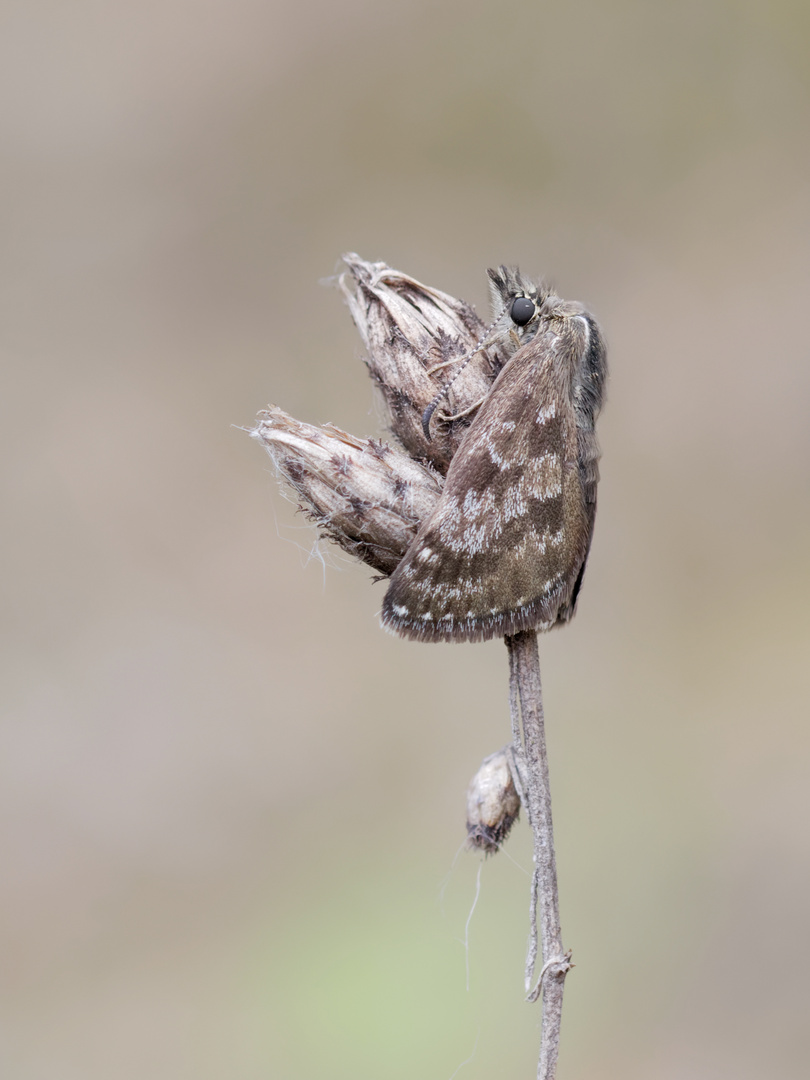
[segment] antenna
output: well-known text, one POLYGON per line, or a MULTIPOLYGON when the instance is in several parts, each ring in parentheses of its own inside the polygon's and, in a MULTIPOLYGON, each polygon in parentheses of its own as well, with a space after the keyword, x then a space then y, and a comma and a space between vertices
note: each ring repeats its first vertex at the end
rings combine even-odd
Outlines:
POLYGON ((498 318, 488 327, 484 331, 478 342, 468 354, 460 360, 460 366, 453 376, 439 391, 423 413, 422 422, 423 431, 428 442, 432 441, 430 433, 430 421, 437 407, 447 395, 455 382, 476 354, 494 342, 497 336, 495 332, 499 325, 504 319, 509 317, 509 308, 506 308, 498 318))

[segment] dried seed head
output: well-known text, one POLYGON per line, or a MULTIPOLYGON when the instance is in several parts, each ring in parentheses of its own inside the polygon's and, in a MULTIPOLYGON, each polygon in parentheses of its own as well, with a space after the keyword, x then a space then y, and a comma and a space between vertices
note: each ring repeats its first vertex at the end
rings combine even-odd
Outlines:
POLYGON ((460 364, 484 337, 486 328, 470 305, 430 287, 382 263, 369 263, 351 252, 343 257, 348 270, 338 279, 354 321, 368 351, 367 362, 371 376, 381 392, 390 420, 390 431, 411 456, 428 460, 443 474, 471 421, 476 407, 486 395, 505 358, 500 356, 496 344, 476 353, 457 378, 433 420, 432 437, 429 441, 422 425, 422 416, 439 391, 452 380, 460 364))
POLYGON ((508 748, 504 748, 486 758, 471 781, 467 793, 467 820, 468 846, 493 854, 506 838, 520 811, 520 800, 511 773, 508 748))
POLYGON ((298 422, 276 406, 259 414, 257 426, 249 433, 264 445, 280 473, 295 490, 302 508, 323 531, 323 535, 386 576, 392 572, 413 540, 420 522, 432 509, 439 497, 442 481, 433 470, 415 461, 403 452, 377 441, 358 439, 331 425, 318 427, 298 422))

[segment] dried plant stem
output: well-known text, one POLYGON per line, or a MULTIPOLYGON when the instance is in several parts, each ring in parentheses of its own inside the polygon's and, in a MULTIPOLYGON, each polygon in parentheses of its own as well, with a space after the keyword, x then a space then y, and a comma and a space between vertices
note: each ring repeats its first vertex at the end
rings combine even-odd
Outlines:
POLYGON ((510 705, 514 732, 522 728, 522 747, 516 742, 516 755, 520 761, 524 804, 533 834, 534 873, 532 882, 530 919, 531 929, 526 970, 526 988, 529 1001, 535 1001, 542 993, 542 1016, 541 1045, 537 1074, 538 1080, 554 1080, 558 1055, 564 983, 566 975, 571 966, 570 955, 563 952, 560 924, 556 867, 537 637, 535 631, 525 631, 505 638, 510 660, 510 705), (540 939, 543 965, 533 990, 532 981, 538 949, 538 907, 540 939))

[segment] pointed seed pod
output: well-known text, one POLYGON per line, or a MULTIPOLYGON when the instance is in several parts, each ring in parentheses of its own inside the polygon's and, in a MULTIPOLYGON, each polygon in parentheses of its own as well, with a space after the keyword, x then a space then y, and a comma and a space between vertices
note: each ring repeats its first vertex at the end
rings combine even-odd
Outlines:
POLYGON ((250 434, 265 447, 280 474, 295 491, 302 509, 312 518, 324 536, 386 576, 392 572, 415 537, 419 522, 433 509, 441 491, 441 478, 432 470, 384 443, 356 438, 330 424, 320 427, 301 423, 273 405, 259 415, 258 422, 250 434))

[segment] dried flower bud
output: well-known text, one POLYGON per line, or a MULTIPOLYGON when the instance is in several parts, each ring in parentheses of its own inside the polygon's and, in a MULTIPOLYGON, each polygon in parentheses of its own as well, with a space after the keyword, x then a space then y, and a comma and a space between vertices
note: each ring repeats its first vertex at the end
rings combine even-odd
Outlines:
POLYGON ((385 575, 392 572, 413 540, 420 522, 433 508, 441 490, 441 479, 431 469, 416 462, 404 453, 380 442, 356 438, 331 425, 318 427, 298 422, 279 408, 273 406, 259 414, 257 426, 249 433, 264 445, 280 473, 296 491, 302 506, 329 539, 385 575))
POLYGON ((382 263, 370 263, 351 253, 342 256, 349 270, 340 277, 340 286, 368 352, 367 362, 371 376, 380 390, 390 418, 391 432, 411 456, 429 461, 444 474, 468 426, 476 407, 490 389, 501 362, 493 345, 476 353, 457 378, 441 407, 435 414, 430 442, 421 427, 424 411, 460 368, 456 362, 474 350, 486 329, 471 306, 382 263))
POLYGON ((520 811, 520 799, 513 780, 507 747, 486 758, 471 781, 467 793, 467 826, 469 846, 493 854, 506 838, 520 811))

